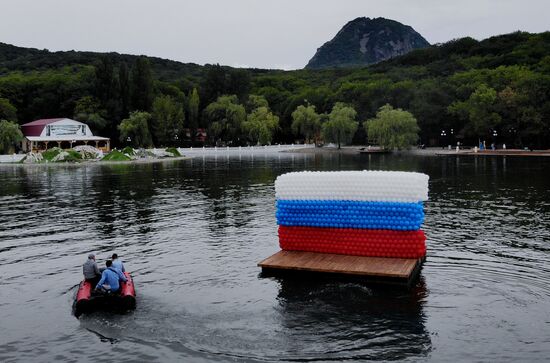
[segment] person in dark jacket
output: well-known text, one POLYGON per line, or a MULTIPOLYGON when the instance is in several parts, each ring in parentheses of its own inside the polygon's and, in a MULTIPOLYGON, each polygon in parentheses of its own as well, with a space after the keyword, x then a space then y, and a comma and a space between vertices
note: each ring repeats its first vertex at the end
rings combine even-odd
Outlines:
POLYGON ((127 278, 123 275, 121 271, 117 269, 112 266, 112 261, 107 259, 106 264, 106 268, 103 272, 100 280, 97 284, 95 288, 97 290, 102 290, 113 293, 119 292, 120 288, 120 284, 119 281, 127 282, 127 278))
POLYGON ((87 261, 83 265, 83 274, 86 281, 90 283, 94 286, 98 283, 101 277, 101 271, 98 266, 95 260, 95 256, 92 252, 88 257, 87 261))

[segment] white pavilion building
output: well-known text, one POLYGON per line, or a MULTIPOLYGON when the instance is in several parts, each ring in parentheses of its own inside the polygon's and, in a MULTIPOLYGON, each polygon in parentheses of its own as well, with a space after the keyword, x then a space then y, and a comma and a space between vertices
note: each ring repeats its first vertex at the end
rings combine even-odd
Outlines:
POLYGON ((22 147, 25 152, 34 151, 42 151, 54 147, 59 147, 63 149, 67 149, 72 148, 78 145, 88 145, 93 146, 105 152, 110 152, 110 139, 105 137, 94 136, 89 127, 84 123, 74 120, 66 118, 54 118, 50 119, 43 119, 32 121, 21 126, 24 137, 22 147))

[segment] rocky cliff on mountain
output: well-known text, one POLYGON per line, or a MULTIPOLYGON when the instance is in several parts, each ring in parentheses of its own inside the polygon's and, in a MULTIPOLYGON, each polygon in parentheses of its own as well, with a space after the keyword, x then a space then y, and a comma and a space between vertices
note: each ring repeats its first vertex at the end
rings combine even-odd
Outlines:
POLYGON ((411 27, 390 19, 378 18, 373 19, 362 17, 349 22, 338 32, 334 38, 319 48, 316 53, 306 66, 307 69, 316 69, 342 67, 352 67, 365 66, 405 54, 413 50, 430 46, 429 42, 411 27))

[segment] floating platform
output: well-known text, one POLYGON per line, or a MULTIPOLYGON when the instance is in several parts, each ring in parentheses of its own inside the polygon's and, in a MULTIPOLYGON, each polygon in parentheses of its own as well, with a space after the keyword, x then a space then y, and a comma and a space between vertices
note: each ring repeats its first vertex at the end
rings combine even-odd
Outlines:
POLYGON ((371 283, 395 284, 411 286, 420 272, 424 259, 389 258, 346 255, 299 251, 280 251, 258 263, 262 269, 262 273, 267 276, 286 275, 298 273, 313 274, 322 274, 334 277, 343 277, 357 279, 371 283))

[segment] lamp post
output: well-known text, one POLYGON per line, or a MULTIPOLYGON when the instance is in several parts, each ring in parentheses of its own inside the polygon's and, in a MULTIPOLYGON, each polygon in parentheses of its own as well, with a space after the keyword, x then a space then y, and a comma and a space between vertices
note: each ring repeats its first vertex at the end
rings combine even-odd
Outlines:
POLYGON ((496 146, 496 141, 498 134, 497 130, 493 129, 492 133, 493 139, 492 146, 492 150, 495 150, 496 146))
POLYGON ((440 136, 441 134, 441 143, 442 149, 444 148, 444 144, 446 136, 447 136, 447 134, 445 130, 442 130, 440 136))
POLYGON ((516 139, 517 141, 516 134, 517 130, 513 127, 512 127, 508 129, 508 140, 512 146, 515 146, 516 144, 516 139))
MULTIPOLYGON (((449 143, 449 145, 451 145, 455 143, 456 139, 454 133, 454 128, 451 128, 450 131, 451 139, 449 143)), ((458 147, 458 144, 457 145, 458 147)))

